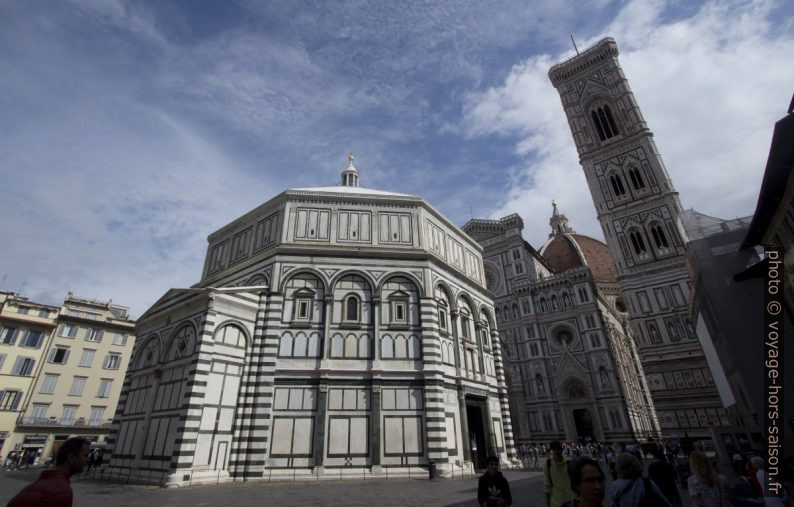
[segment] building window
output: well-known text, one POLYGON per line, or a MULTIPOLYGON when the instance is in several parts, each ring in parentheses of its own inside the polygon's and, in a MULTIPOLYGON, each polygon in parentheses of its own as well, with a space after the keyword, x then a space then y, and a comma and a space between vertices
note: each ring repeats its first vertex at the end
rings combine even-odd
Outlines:
POLYGON ((640 232, 634 230, 629 233, 630 238, 635 254, 642 256, 646 254, 646 247, 642 236, 640 232))
POLYGON ((56 386, 57 382, 59 376, 52 374, 45 374, 42 383, 41 388, 39 392, 42 394, 52 394, 56 386))
POLYGON ((520 275, 524 273, 524 267, 522 262, 516 262, 514 265, 515 274, 520 275))
POLYGON ((3 365, 6 358, 6 354, 0 354, 0 370, 2 370, 3 365))
POLYGON ((620 134, 610 109, 608 105, 604 105, 591 110, 591 116, 600 140, 604 141, 620 134))
POLYGON ((49 363, 60 364, 65 364, 67 363, 70 352, 68 347, 55 346, 50 352, 48 359, 49 363))
POLYGON ((16 361, 12 370, 12 375, 26 376, 30 376, 32 374, 35 363, 35 359, 26 357, 18 357, 16 361))
POLYGON ((100 343, 104 334, 103 330, 97 329, 89 329, 85 339, 87 341, 100 343))
POLYGON ((403 324, 407 323, 406 302, 402 301, 391 301, 392 317, 392 322, 399 324, 403 324))
POLYGON ((600 337, 597 333, 592 333, 590 335, 591 345, 594 349, 601 346, 600 337))
POLYGON ((20 390, 10 389, 0 390, 0 411, 7 411, 16 410, 18 407, 22 397, 22 393, 20 390))
POLYGON ((512 253, 512 259, 515 260, 519 260, 521 257, 521 249, 519 248, 514 248, 511 253, 512 253))
POLYGON ((20 343, 20 347, 31 348, 39 348, 43 340, 44 335, 42 332, 38 331, 29 330, 23 339, 20 343))
POLYGON ((470 320, 468 314, 461 312, 460 316, 461 318, 461 322, 462 336, 466 339, 470 339, 470 330, 469 328, 470 324, 470 320))
POLYGON ((539 351, 538 343, 534 342, 530 342, 530 352, 533 357, 535 357, 540 356, 539 351))
POLYGON ((584 287, 579 287, 578 292, 579 298, 581 302, 588 302, 589 300, 588 292, 587 291, 584 287))
POLYGON ((645 188, 645 184, 643 180, 642 176, 638 168, 632 166, 628 171, 629 177, 635 190, 641 190, 645 188))
POLYGON ((91 409, 90 418, 87 424, 95 426, 102 424, 105 407, 92 407, 91 409))
POLYGON ((623 197, 626 193, 625 188, 620 175, 618 174, 612 174, 609 178, 615 197, 623 197))
POLYGON ((105 358, 103 364, 103 369, 119 369, 121 361, 121 355, 119 354, 109 353, 105 358))
POLYGON ((447 330, 447 314, 445 308, 443 308, 439 307, 438 312, 439 326, 442 331, 446 332, 447 330))
POLYGON ((16 339, 17 333, 17 329, 13 327, 4 327, 0 333, 0 344, 9 345, 14 345, 16 339))
POLYGON ((655 245, 657 250, 670 248, 665 234, 663 229, 658 225, 652 225, 651 228, 651 234, 655 245))
POLYGON ((28 307, 20 306, 18 309, 18 313, 21 314, 25 315, 29 314, 30 308, 28 307))
POLYGON ((58 331, 58 335, 64 337, 71 338, 75 338, 78 328, 78 326, 71 324, 60 324, 58 331))
POLYGON ((93 350, 84 349, 81 356, 79 363, 79 367, 91 367, 95 353, 95 351, 93 350))
POLYGON ((126 344, 127 340, 127 335, 122 333, 114 333, 113 345, 123 346, 126 344))
POLYGON ((39 317, 48 318, 50 313, 48 310, 44 309, 40 309, 38 313, 38 315, 39 317))
POLYGON ((82 395, 87 377, 75 376, 69 392, 69 396, 82 396, 82 395))
POLYGON ((97 398, 105 398, 109 397, 112 385, 112 379, 101 379, 100 381, 99 388, 97 394, 97 398))
POLYGON ((36 403, 32 404, 31 417, 36 421, 46 418, 46 413, 49 406, 48 404, 43 404, 36 403))
POLYGON ((348 295, 344 300, 344 305, 343 303, 344 310, 343 321, 348 322, 359 322, 360 316, 360 301, 358 297, 354 295, 348 295))
POLYGON ((70 425, 74 423, 77 410, 80 405, 63 405, 63 411, 62 416, 60 420, 60 424, 65 425, 70 425))
POLYGON ((296 298, 295 320, 304 321, 310 320, 311 316, 311 312, 312 300, 308 298, 296 298))

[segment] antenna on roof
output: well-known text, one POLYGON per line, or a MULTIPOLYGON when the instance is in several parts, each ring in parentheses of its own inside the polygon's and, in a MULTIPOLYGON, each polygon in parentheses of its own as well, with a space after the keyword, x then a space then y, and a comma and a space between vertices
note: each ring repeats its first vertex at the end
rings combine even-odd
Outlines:
POLYGON ((576 45, 573 37, 571 33, 571 40, 576 51, 577 55, 579 55, 580 54, 576 45))
POLYGON ((470 216, 473 220, 473 210, 471 206, 469 207, 470 209, 470 216))

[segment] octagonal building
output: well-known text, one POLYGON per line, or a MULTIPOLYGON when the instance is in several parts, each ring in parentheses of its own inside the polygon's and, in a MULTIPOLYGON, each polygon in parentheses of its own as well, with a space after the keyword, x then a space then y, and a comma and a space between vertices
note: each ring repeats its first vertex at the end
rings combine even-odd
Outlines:
POLYGON ((387 476, 426 473, 431 461, 443 476, 474 471, 493 453, 507 466, 515 459, 506 388, 492 298, 484 285, 482 247, 420 197, 362 188, 351 155, 339 186, 289 189, 210 235, 202 279, 191 288, 170 290, 137 321, 135 346, 109 440, 114 447, 108 472, 136 480, 175 486, 220 480, 387 476))

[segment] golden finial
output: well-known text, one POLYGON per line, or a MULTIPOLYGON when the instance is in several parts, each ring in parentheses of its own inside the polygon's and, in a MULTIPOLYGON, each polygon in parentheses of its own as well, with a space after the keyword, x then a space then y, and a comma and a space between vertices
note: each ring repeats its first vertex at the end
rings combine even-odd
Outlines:
POLYGON ((556 208, 557 207, 557 203, 556 200, 552 199, 552 204, 553 208, 556 208))

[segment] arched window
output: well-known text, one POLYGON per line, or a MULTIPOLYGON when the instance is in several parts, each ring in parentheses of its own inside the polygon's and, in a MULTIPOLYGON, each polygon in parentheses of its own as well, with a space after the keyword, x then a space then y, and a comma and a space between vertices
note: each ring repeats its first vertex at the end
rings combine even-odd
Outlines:
POLYGON ((468 311, 463 308, 460 312, 460 322, 462 333, 463 338, 467 339, 471 339, 470 323, 471 321, 468 311))
POLYGON ((634 230, 629 233, 630 238, 635 254, 639 255, 643 255, 647 252, 643 237, 639 231, 634 230))
POLYGON ((360 302, 359 298, 355 295, 347 295, 344 301, 344 313, 343 320, 347 322, 358 322, 360 313, 360 302))
POLYGON ((449 313, 449 301, 446 292, 440 287, 435 288, 435 295, 438 311, 438 321, 441 332, 445 334, 449 332, 448 317, 449 313))
POLYGON ((656 224, 651 226, 651 234, 655 245, 657 249, 669 248, 669 244, 664 231, 663 228, 656 224))
POLYGON ((667 324, 668 333, 670 337, 671 341, 680 341, 681 338, 673 321, 668 321, 667 324))
POLYGON ((628 172, 630 179, 635 190, 640 190, 645 188, 645 184, 639 169, 635 167, 631 167, 628 172))
POLYGON ((616 173, 610 176, 610 182, 612 186, 613 192, 616 197, 623 197, 626 193, 625 187, 622 181, 622 177, 616 173))
POLYGON ((604 105, 591 110, 591 117, 600 140, 603 141, 619 135, 619 132, 613 116, 608 105, 604 105))

